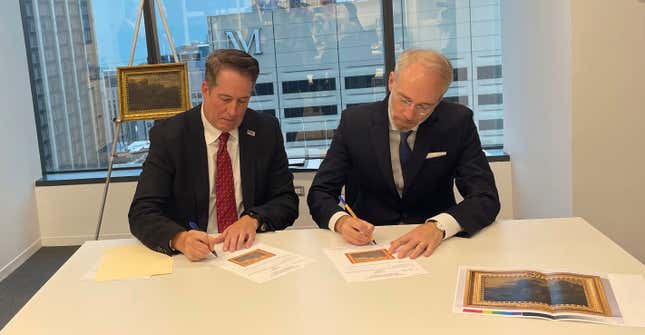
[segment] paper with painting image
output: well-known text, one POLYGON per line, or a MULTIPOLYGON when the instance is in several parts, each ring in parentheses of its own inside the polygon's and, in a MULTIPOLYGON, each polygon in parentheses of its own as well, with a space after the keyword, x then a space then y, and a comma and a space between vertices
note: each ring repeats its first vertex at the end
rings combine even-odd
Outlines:
POLYGON ((497 269, 463 266, 459 268, 454 307, 455 312, 462 313, 514 317, 529 317, 556 320, 581 321, 639 327, 645 326, 645 304, 640 297, 645 297, 645 282, 641 276, 622 274, 584 273, 570 270, 518 269, 497 269))
POLYGON ((381 280, 425 274, 428 272, 416 261, 408 258, 399 259, 390 254, 386 245, 369 245, 367 246, 350 246, 324 249, 324 251, 335 266, 343 278, 348 282, 357 282, 381 280))
POLYGON ((241 250, 231 253, 219 251, 220 257, 212 259, 210 264, 220 267, 257 283, 263 283, 277 278, 299 269, 312 262, 312 260, 296 254, 261 243, 257 243, 247 249, 241 250))

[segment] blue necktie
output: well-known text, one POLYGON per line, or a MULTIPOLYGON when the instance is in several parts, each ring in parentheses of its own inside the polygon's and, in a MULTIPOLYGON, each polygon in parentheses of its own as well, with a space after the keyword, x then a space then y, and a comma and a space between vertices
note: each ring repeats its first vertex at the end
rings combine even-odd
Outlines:
POLYGON ((400 160, 402 173, 404 181, 404 185, 406 183, 406 179, 407 167, 411 157, 412 156, 412 152, 408 144, 407 140, 412 131, 405 132, 400 132, 399 156, 400 160))

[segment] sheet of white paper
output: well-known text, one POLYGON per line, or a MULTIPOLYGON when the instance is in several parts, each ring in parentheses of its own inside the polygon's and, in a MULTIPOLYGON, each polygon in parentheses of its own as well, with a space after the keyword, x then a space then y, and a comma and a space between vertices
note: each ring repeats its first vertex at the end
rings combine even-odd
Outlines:
POLYGON ((354 246, 324 249, 325 252, 340 273, 347 282, 354 282, 371 281, 412 276, 424 274, 428 272, 414 260, 408 258, 400 259, 395 258, 391 259, 377 260, 359 263, 352 263, 346 254, 361 251, 366 251, 384 249, 388 249, 387 245, 371 245, 358 247, 354 246))
POLYGON ((616 274, 607 274, 608 278, 619 306, 623 319, 625 325, 633 327, 645 327, 645 279, 640 275, 616 274))
MULTIPOLYGON (((174 262, 173 267, 173 271, 181 271, 199 268, 212 266, 212 262, 218 259, 214 255, 209 254, 207 258, 197 261, 193 261, 189 260, 186 256, 180 253, 172 256, 174 262)), ((221 252, 221 247, 219 250, 216 245, 216 250, 219 256, 221 252)))
POLYGON ((258 243, 247 249, 240 250, 232 253, 228 253, 218 250, 219 257, 210 259, 208 264, 218 266, 257 283, 263 283, 302 268, 314 260, 299 255, 276 248, 270 246, 262 243, 258 243), (252 255, 260 255, 263 254, 266 256, 257 257, 252 255), (248 253, 254 253, 249 257, 248 253))

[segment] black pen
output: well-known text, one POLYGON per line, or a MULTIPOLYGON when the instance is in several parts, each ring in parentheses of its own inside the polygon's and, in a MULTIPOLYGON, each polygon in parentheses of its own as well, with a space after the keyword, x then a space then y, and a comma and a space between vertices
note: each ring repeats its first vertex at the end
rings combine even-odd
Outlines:
MULTIPOLYGON (((349 214, 354 218, 358 219, 358 218, 351 208, 346 202, 342 195, 338 195, 340 196, 338 198, 340 202, 349 214)), ((370 242, 374 245, 376 245, 377 244, 374 239, 370 242)))
MULTIPOLYGON (((195 222, 191 221, 188 222, 190 223, 188 223, 191 229, 195 230, 199 230, 199 228, 195 222)), ((216 257, 218 257, 218 255, 215 250, 210 250, 212 254, 216 257)), ((210 249, 210 247, 208 244, 208 233, 207 235, 207 248, 210 249)))

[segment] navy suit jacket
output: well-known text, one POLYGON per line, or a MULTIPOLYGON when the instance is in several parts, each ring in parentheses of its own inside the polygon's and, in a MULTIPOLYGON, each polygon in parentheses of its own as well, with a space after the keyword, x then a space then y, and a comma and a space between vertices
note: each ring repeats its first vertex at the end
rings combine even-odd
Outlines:
MULTIPOLYGON (((204 232, 208 224, 209 198, 209 183, 207 155, 200 105, 186 112, 157 123, 150 131, 150 147, 129 212, 130 230, 142 243, 154 250, 168 254, 173 253, 168 244, 175 234, 189 229, 188 221, 194 221, 204 232)), ((261 216, 263 221, 260 231, 280 230, 292 225, 298 215, 298 197, 294 191, 293 176, 289 170, 281 131, 277 120, 272 116, 248 109, 239 128, 240 173, 245 212, 253 211, 261 216)))
POLYGON ((346 199, 358 217, 375 225, 389 225, 403 223, 421 223, 435 215, 444 212, 453 216, 461 226, 466 235, 472 234, 493 222, 500 209, 499 199, 492 172, 483 151, 473 119, 473 112, 465 106, 442 101, 433 112, 418 128, 411 159, 407 172, 408 180, 401 198, 396 190, 390 158, 388 104, 387 97, 384 101, 352 107, 342 113, 340 124, 334 135, 331 145, 314 179, 308 194, 308 203, 312 217, 321 228, 328 228, 328 222, 332 215, 342 209, 338 205, 338 197, 344 185, 346 189, 346 199), (454 182, 465 200, 456 205, 453 188, 454 182), (447 152, 445 156, 426 159, 427 154, 433 152, 447 152))

